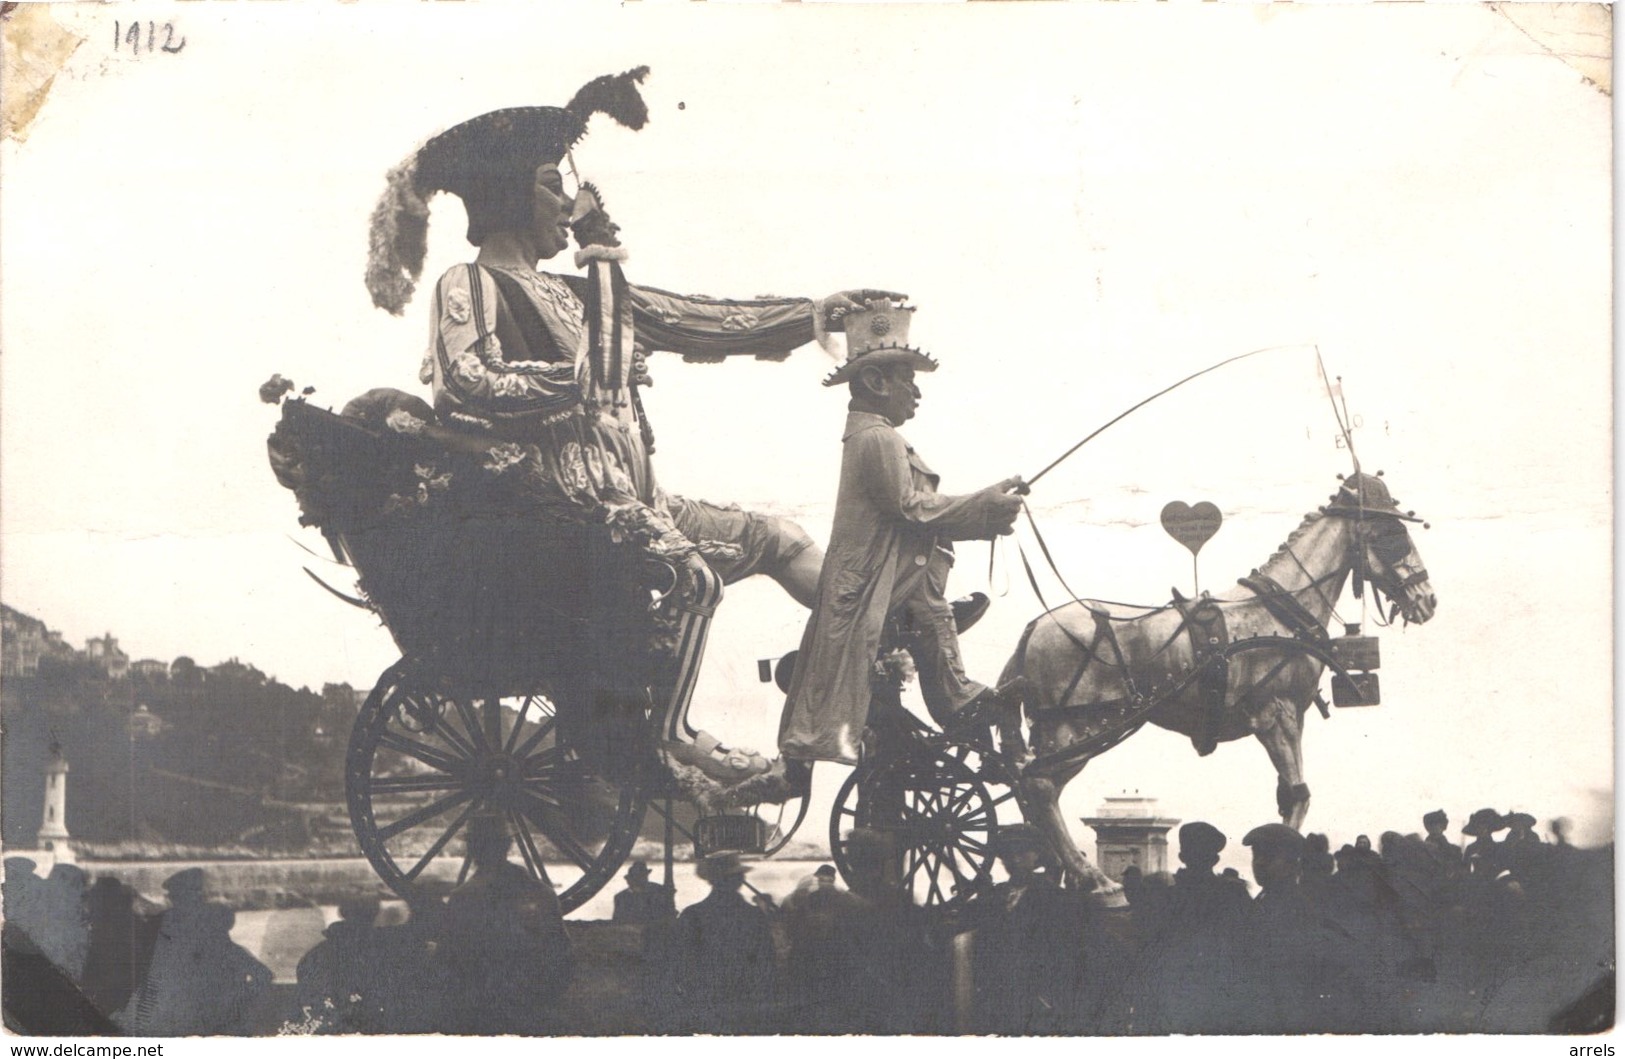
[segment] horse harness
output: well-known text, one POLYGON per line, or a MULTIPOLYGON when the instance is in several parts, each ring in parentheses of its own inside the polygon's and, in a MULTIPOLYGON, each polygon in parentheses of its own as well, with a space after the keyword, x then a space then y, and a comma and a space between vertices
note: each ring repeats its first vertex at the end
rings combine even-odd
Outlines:
MULTIPOLYGON (((1296 658, 1306 654, 1339 672, 1344 668, 1332 655, 1330 635, 1294 594, 1258 570, 1238 580, 1290 634, 1231 640, 1222 604, 1206 594, 1192 601, 1175 590, 1168 606, 1180 612, 1182 621, 1165 647, 1185 636, 1192 649, 1190 670, 1169 685, 1142 688, 1131 671, 1111 616, 1104 608, 1088 606, 1097 634, 1090 645, 1057 621, 1064 634, 1082 651, 1079 665, 1053 708, 1090 711, 1089 731, 1064 750, 1039 757, 1029 764, 1027 771, 1039 775, 1100 754, 1142 728, 1152 710, 1196 685, 1203 712, 1202 732, 1192 738, 1196 751, 1205 756, 1216 748, 1221 715, 1227 701, 1231 656, 1262 647, 1288 648, 1288 652, 1255 683, 1254 688, 1265 686, 1296 658), (1091 665, 1108 665, 1118 670, 1125 695, 1101 702, 1066 705, 1091 665)), ((1032 632, 1048 613, 1028 624, 1017 646, 1018 671, 1024 674, 1027 648, 1032 632)), ((1316 703, 1325 717, 1330 714, 1317 690, 1316 703)), ((1253 693, 1251 688, 1237 696, 1237 703, 1245 702, 1253 693)))
MULTIPOLYGON (((1207 594, 1193 601, 1174 590, 1169 606, 1181 613, 1181 624, 1163 648, 1167 649, 1183 635, 1189 640, 1193 654, 1189 671, 1170 685, 1142 688, 1135 678, 1109 612, 1102 608, 1088 607, 1096 632, 1093 645, 1085 643, 1062 624, 1061 629, 1083 654, 1056 706, 1067 703, 1092 664, 1110 665, 1119 673, 1125 695, 1119 698, 1061 708, 1090 711, 1090 732, 1063 751, 1035 759, 1028 768, 1040 774, 1050 768, 1063 767, 1082 757, 1093 757, 1122 741, 1145 724, 1151 710, 1179 694, 1195 682, 1205 708, 1204 730, 1196 745, 1203 754, 1213 751, 1218 718, 1226 700, 1230 643, 1223 608, 1207 594), (1103 644, 1108 652, 1104 658, 1100 652, 1103 644)), ((1024 671, 1028 641, 1040 618, 1026 626, 1017 648, 1020 669, 1024 671)))
POLYGON ((1200 756, 1206 756, 1216 748, 1219 717, 1226 698, 1229 671, 1227 649, 1229 641, 1228 632, 1222 607, 1206 594, 1196 601, 1187 600, 1176 588, 1172 589, 1172 604, 1182 616, 1182 630, 1188 634, 1192 650, 1193 666, 1196 672, 1199 700, 1204 705, 1202 731, 1193 741, 1200 756))

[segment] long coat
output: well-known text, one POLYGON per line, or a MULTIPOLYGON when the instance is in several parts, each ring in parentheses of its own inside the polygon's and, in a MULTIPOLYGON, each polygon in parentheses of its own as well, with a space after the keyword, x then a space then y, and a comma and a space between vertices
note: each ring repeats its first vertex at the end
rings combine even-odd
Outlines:
POLYGON ((780 749, 789 757, 855 764, 870 702, 870 680, 887 617, 894 607, 927 585, 925 570, 934 549, 956 540, 990 539, 1009 528, 1010 520, 994 503, 1003 493, 995 486, 962 497, 937 493, 938 477, 883 416, 852 410, 843 433, 843 459, 831 538, 820 578, 817 605, 805 630, 780 733, 780 749))

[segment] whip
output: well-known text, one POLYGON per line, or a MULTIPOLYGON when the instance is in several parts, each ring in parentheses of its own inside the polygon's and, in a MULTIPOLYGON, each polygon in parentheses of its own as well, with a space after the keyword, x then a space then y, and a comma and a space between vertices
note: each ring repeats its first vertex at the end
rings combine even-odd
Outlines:
POLYGON ((1187 376, 1140 401, 1116 416, 1086 436, 1024 483, 1028 488, 1098 435, 1150 402, 1199 377, 1227 365, 1262 353, 1279 350, 1306 348, 1300 345, 1266 347, 1230 357, 1187 376))

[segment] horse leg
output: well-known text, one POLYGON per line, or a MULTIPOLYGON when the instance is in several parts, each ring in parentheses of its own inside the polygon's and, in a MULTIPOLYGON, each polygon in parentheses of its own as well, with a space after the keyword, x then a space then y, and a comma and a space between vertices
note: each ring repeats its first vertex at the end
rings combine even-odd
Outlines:
POLYGON ((1069 780, 1083 769, 1081 764, 1056 777, 1022 776, 1017 785, 1025 818, 1043 833, 1071 880, 1099 906, 1105 908, 1122 908, 1127 904, 1121 887, 1092 864, 1073 841, 1059 806, 1059 794, 1069 780))
POLYGON ((1278 774, 1277 805, 1283 824, 1300 831, 1307 814, 1310 792, 1303 778, 1302 751, 1302 720, 1304 711, 1282 696, 1272 698, 1251 721, 1252 730, 1265 749, 1278 774))

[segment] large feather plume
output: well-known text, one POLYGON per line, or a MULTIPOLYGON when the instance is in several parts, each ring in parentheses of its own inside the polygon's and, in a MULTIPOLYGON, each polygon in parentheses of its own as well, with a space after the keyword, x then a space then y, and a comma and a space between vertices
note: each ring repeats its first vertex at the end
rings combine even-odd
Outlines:
POLYGON ((375 207, 370 221, 369 250, 365 281, 375 306, 400 316, 412 296, 424 265, 427 250, 428 204, 415 186, 417 158, 415 154, 390 170, 386 178, 386 188, 375 207))
POLYGON ((607 114, 622 125, 635 131, 642 129, 650 115, 637 86, 649 73, 649 66, 641 66, 621 74, 601 76, 583 86, 564 108, 579 120, 584 130, 590 119, 596 113, 607 114))

